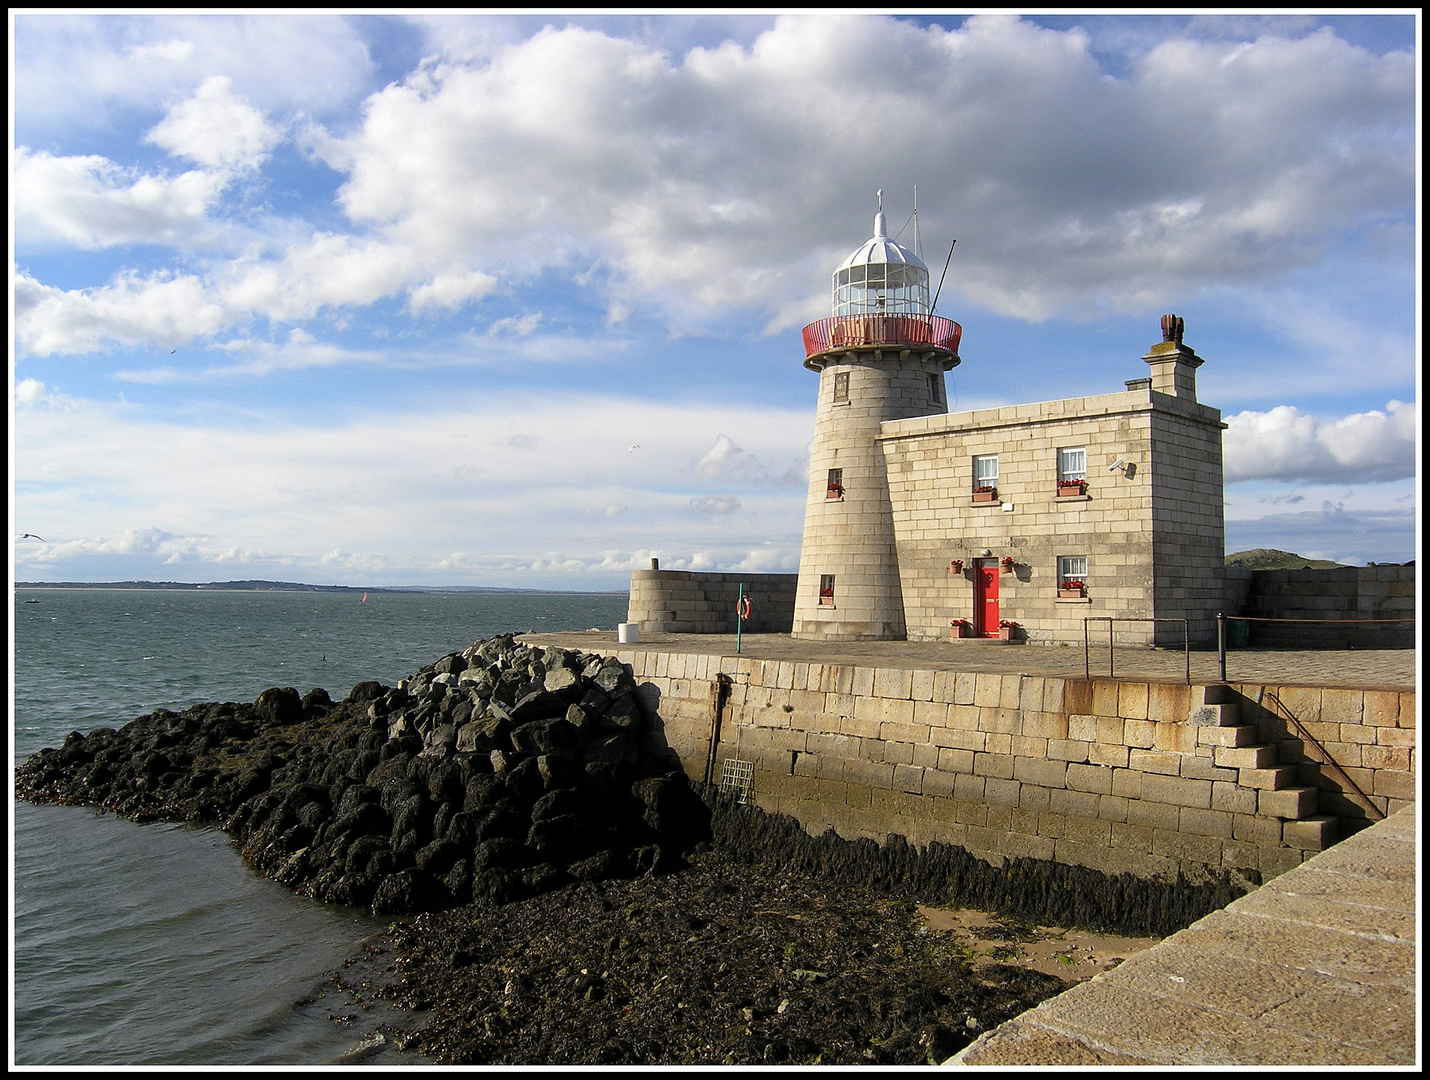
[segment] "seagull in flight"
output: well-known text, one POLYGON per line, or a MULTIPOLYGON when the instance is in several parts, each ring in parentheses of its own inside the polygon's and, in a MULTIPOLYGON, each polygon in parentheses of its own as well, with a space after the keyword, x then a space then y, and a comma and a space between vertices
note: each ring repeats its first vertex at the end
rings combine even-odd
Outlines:
POLYGON ((628 452, 633 452, 634 450, 639 448, 639 444, 633 444, 628 447, 628 452))
POLYGON ((176 349, 171 349, 170 355, 171 355, 175 354, 177 350, 176 349))
POLYGON ((16 539, 21 539, 32 538, 45 543, 49 542, 35 534, 25 533, 16 539))

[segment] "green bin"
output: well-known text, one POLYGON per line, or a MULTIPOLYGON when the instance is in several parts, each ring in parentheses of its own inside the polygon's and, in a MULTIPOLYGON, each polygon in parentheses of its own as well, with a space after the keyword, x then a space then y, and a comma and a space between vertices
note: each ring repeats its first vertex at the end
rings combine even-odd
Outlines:
POLYGON ((1249 645, 1250 627, 1249 619, 1227 619, 1226 643, 1228 648, 1244 648, 1249 645))

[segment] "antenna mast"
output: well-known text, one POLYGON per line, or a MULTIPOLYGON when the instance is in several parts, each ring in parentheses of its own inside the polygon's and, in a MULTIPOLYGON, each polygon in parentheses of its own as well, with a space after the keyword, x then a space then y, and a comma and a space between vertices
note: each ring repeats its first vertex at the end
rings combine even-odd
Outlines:
POLYGON ((914 196, 913 213, 914 235, 914 248, 915 254, 921 261, 923 257, 920 238, 918 219, 917 190, 916 184, 913 190, 914 196))
POLYGON ((934 299, 930 309, 930 315, 931 317, 936 306, 952 255, 954 247, 957 243, 956 239, 950 244, 950 249, 943 272, 941 276, 938 288, 935 293, 934 299))

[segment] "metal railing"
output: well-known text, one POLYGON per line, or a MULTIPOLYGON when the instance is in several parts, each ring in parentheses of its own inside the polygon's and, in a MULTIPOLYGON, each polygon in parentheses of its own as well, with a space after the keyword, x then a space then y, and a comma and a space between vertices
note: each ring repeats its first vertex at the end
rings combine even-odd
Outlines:
POLYGON ((1185 618, 1143 618, 1121 617, 1084 617, 1084 639, 1085 677, 1090 680, 1090 656, 1089 623, 1096 621, 1109 623, 1109 667, 1108 678, 1115 678, 1114 661, 1114 622, 1182 623, 1184 632, 1184 649, 1186 664, 1186 685, 1191 685, 1190 643, 1189 620, 1185 618))
MULTIPOLYGON (((1245 616, 1232 616, 1229 621, 1244 622, 1279 623, 1298 624, 1311 626, 1334 625, 1363 625, 1415 623, 1415 618, 1385 619, 1330 619, 1324 620, 1269 618, 1245 616)), ((1227 639, 1226 628, 1229 618, 1222 612, 1217 612, 1217 623, 1218 655, 1218 677, 1221 682, 1227 682, 1226 667, 1227 639)))
POLYGON ((1369 810, 1380 819, 1384 820, 1386 815, 1364 792, 1354 780, 1329 752, 1309 731, 1272 690, 1263 687, 1258 690, 1255 700, 1258 705, 1262 704, 1263 698, 1269 698, 1277 707, 1283 715, 1295 728, 1300 738, 1312 744, 1324 759, 1323 763, 1333 769, 1350 788, 1354 791, 1369 810))
POLYGON ((907 314, 903 315, 864 315, 834 316, 807 325, 803 331, 803 340, 807 358, 826 352, 845 348, 878 346, 901 347, 934 347, 956 354, 961 340, 961 325, 951 320, 936 316, 907 314))

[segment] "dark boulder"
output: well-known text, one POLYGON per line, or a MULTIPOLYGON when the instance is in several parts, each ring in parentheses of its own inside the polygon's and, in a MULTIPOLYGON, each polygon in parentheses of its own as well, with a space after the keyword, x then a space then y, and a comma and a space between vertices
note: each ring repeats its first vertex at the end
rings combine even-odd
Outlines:
POLYGON ((372 911, 378 915, 392 915, 414 913, 439 909, 443 906, 445 888, 426 873, 415 868, 399 871, 382 879, 372 899, 372 911))
POLYGON ((389 688, 375 680, 367 680, 356 683, 347 699, 351 703, 360 704, 372 702, 387 693, 389 688))

